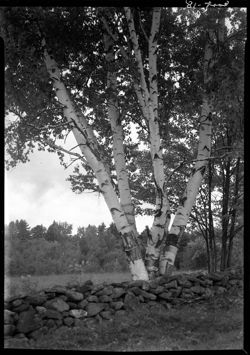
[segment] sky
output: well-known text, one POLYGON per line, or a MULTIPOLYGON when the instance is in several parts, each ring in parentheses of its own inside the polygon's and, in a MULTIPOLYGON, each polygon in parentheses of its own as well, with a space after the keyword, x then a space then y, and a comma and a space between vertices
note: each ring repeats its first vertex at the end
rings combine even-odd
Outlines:
MULTIPOLYGON (((17 219, 25 219, 31 228, 39 224, 43 224, 47 229, 54 220, 58 222, 66 222, 73 225, 73 234, 77 232, 78 227, 87 227, 89 224, 97 226, 104 222, 107 227, 112 221, 111 214, 102 196, 97 193, 87 193, 77 194, 73 192, 70 187, 70 182, 65 180, 73 171, 73 164, 67 169, 60 165, 57 154, 43 151, 35 151, 30 156, 30 161, 25 164, 21 163, 14 168, 6 172, 5 177, 5 224, 17 219)), ((146 225, 152 226, 152 217, 148 216, 140 216, 136 218, 138 231, 141 232, 146 225)), ((73 135, 69 135, 66 144, 69 147, 76 145, 73 135)))

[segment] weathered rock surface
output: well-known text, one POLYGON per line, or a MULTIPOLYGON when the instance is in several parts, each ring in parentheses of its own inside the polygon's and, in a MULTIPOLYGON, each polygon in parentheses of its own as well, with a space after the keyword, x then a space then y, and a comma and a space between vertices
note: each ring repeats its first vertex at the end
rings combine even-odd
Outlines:
POLYGON ((230 270, 223 273, 213 273, 208 275, 201 273, 174 275, 170 277, 163 276, 149 282, 139 280, 137 281, 94 285, 89 281, 80 286, 70 287, 57 286, 27 295, 21 295, 10 298, 4 302, 4 336, 10 340, 24 342, 28 339, 36 339, 47 332, 60 327, 68 327, 77 326, 84 322, 88 325, 91 321, 96 322, 108 321, 114 317, 120 318, 129 311, 140 310, 144 312, 153 312, 158 309, 167 312, 170 308, 197 298, 205 299, 237 289, 243 289, 243 276, 241 270, 230 270))
POLYGON ((89 303, 86 308, 88 318, 89 317, 91 317, 97 315, 99 313, 105 308, 104 304, 100 303, 89 303))
POLYGON ((83 318, 87 316, 87 312, 85 310, 79 309, 73 309, 69 311, 69 315, 75 318, 80 319, 78 318, 83 318))
POLYGON ((17 325, 17 330, 22 333, 28 333, 41 327, 42 323, 38 316, 37 317, 36 313, 34 309, 28 309, 30 310, 26 311, 20 313, 17 325))
POLYGON ((55 310, 61 312, 69 310, 70 306, 64 301, 60 298, 56 298, 51 300, 50 300, 45 303, 46 307, 47 308, 55 310))

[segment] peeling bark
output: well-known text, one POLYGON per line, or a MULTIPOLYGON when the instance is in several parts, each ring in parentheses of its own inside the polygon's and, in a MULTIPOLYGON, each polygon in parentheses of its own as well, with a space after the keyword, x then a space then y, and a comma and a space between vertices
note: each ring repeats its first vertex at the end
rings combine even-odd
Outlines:
MULTIPOLYGON (((210 156, 211 146, 212 118, 212 114, 214 94, 211 89, 211 84, 213 80, 213 72, 212 70, 218 58, 215 49, 215 44, 219 45, 216 41, 216 37, 213 30, 208 30, 204 53, 203 71, 204 83, 204 90, 201 114, 200 118, 199 137, 197 160, 191 176, 188 182, 178 208, 177 209, 174 220, 168 235, 168 239, 164 247, 163 253, 161 257, 161 274, 170 274, 172 270, 180 242, 187 223, 199 189, 202 180, 205 173, 208 160, 210 156)), ((219 32, 224 30, 223 25, 220 24, 219 32)))
POLYGON ((167 229, 170 219, 170 212, 169 202, 164 187, 165 179, 161 143, 158 116, 158 97, 157 74, 157 39, 159 31, 161 14, 161 8, 157 7, 153 8, 152 22, 150 34, 148 41, 149 65, 149 74, 148 85, 146 81, 142 59, 132 13, 129 7, 124 7, 131 40, 136 59, 139 82, 134 84, 134 87, 143 116, 148 125, 149 129, 150 150, 153 169, 156 194, 156 207, 154 219, 147 244, 145 260, 150 279, 153 278, 158 274, 159 268, 159 259, 161 251, 162 242, 166 236, 167 229))
MULTIPOLYGON (((123 143, 123 129, 120 120, 120 114, 118 106, 117 93, 117 87, 116 74, 112 67, 108 72, 107 79, 107 86, 110 92, 110 97, 108 101, 108 115, 110 120, 113 138, 113 150, 118 186, 119 193, 121 206, 124 211, 129 224, 131 225, 135 234, 137 235, 136 223, 134 213, 134 207, 132 201, 128 177, 126 166, 125 157, 125 153, 123 143)), ((113 66, 114 62, 113 41, 111 37, 106 33, 104 35, 104 42, 106 54, 106 60, 109 66, 113 66)))
POLYGON ((141 256, 140 251, 137 247, 135 234, 127 219, 112 185, 110 175, 107 170, 100 155, 97 143, 94 137, 94 134, 90 126, 88 126, 85 118, 77 109, 73 103, 67 90, 62 80, 60 71, 51 51, 47 50, 44 37, 42 40, 42 44, 44 52, 44 60, 49 75, 52 80, 55 91, 58 99, 63 108, 64 115, 70 124, 74 123, 72 126, 72 131, 83 155, 86 159, 93 170, 99 184, 100 190, 111 213, 114 222, 118 230, 122 236, 126 235, 127 237, 122 240, 127 242, 124 246, 130 269, 133 280, 140 279, 148 280, 148 275, 141 256), (136 252, 132 251, 136 248, 136 252))

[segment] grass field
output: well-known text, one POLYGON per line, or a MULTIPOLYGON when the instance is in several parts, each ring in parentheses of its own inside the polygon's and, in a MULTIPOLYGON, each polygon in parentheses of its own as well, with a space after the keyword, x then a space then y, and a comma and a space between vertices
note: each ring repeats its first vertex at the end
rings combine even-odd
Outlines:
POLYGON ((5 293, 5 298, 23 293, 27 293, 33 290, 40 290, 57 285, 67 286, 66 285, 81 283, 91 279, 94 284, 105 282, 109 283, 112 282, 121 282, 130 280, 130 273, 117 273, 99 273, 71 274, 47 275, 24 277, 26 278, 18 277, 9 277, 5 276, 5 285, 4 289, 5 293))
MULTIPOLYGON (((9 277, 5 276, 4 282, 5 284, 4 291, 4 295, 5 299, 10 296, 14 296, 20 294, 25 294, 31 291, 38 291, 50 287, 57 285, 61 285, 64 286, 74 284, 83 283, 88 280, 92 280, 94 284, 106 282, 108 283, 113 282, 120 282, 132 280, 131 279, 130 273, 119 273, 114 272, 110 273, 92 273, 70 274, 66 274, 46 275, 23 277, 9 277)), ((176 274, 184 272, 182 271, 175 271, 176 274)), ((185 273, 189 273, 193 271, 185 271, 185 273)))

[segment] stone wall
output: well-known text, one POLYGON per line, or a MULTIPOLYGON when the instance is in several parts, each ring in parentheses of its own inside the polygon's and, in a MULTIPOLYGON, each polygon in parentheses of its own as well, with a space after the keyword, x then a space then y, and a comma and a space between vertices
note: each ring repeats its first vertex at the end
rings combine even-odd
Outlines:
POLYGON ((73 288, 69 288, 61 286, 57 286, 44 290, 40 292, 11 298, 5 301, 4 310, 4 331, 5 337, 21 339, 35 339, 53 329, 63 326, 73 327, 78 325, 84 319, 86 321, 92 318, 100 320, 109 320, 116 316, 124 314, 128 311, 132 311, 142 307, 152 307, 160 303, 168 309, 172 306, 177 306, 183 303, 210 298, 216 295, 226 293, 234 288, 238 289, 243 287, 243 278, 241 269, 227 271, 223 273, 212 273, 208 275, 201 273, 176 275, 169 277, 161 277, 151 282, 139 281, 94 285, 90 280, 81 285, 78 285, 73 288))

